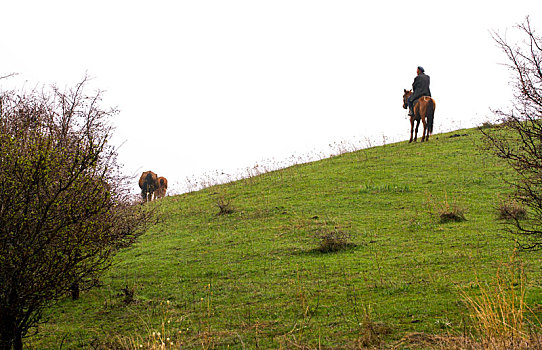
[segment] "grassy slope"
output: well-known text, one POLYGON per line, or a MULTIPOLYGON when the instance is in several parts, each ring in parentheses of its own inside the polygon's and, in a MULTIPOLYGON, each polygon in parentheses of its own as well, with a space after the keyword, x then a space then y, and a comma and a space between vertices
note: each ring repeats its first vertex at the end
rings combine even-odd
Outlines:
MULTIPOLYGON (((157 204, 165 218, 141 238, 137 244, 118 255, 115 266, 104 279, 104 286, 84 295, 79 302, 64 301, 52 312, 51 319, 28 344, 35 348, 58 348, 62 341, 71 348, 86 347, 93 340, 98 343, 126 335, 140 342, 155 329, 187 347, 217 346, 274 348, 294 343, 314 347, 350 347, 371 342, 367 320, 388 345, 411 331, 438 333, 449 331, 462 333, 466 312, 457 288, 476 291, 476 279, 489 280, 501 262, 508 260, 514 248, 511 239, 496 218, 495 209, 498 197, 510 192, 502 180, 504 169, 492 156, 479 150, 480 136, 476 130, 461 130, 462 137, 450 138, 450 134, 438 135, 428 143, 398 143, 347 154, 321 161, 292 167, 253 178, 188 194, 166 198, 157 204), (355 246, 345 251, 324 254, 317 251, 316 233, 336 229, 348 232, 355 246), (430 212, 430 203, 441 203, 446 200, 456 201, 467 209, 465 222, 441 224, 430 212), (216 202, 219 197, 230 199, 236 210, 233 214, 218 216, 216 202), (121 291, 126 286, 135 291, 135 302, 125 305, 121 291)), ((532 302, 540 298, 540 254, 521 253, 530 280, 528 300, 532 302)))

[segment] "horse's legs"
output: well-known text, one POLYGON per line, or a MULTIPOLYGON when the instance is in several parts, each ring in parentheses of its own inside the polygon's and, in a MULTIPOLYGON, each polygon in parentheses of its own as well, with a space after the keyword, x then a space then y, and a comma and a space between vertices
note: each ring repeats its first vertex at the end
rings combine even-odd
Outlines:
POLYGON ((409 143, 411 143, 413 140, 413 134, 414 124, 414 120, 412 116, 410 119, 411 128, 410 137, 409 143))
POLYGON ((414 142, 418 141, 417 140, 417 135, 420 122, 421 121, 417 120, 415 129, 414 142))
POLYGON ((426 136, 427 129, 426 120, 425 118, 422 118, 423 128, 423 132, 421 142, 423 142, 427 140, 428 139, 428 135, 426 136))

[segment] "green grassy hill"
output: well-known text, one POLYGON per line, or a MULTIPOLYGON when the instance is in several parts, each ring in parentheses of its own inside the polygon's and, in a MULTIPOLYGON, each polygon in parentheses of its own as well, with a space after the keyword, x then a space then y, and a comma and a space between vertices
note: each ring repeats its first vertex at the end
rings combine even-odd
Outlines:
MULTIPOLYGON (((187 194, 167 198, 154 203, 162 217, 137 243, 117 256, 113 267, 103 279, 103 286, 83 295, 80 301, 65 300, 51 311, 49 322, 39 328, 39 333, 25 342, 31 348, 83 348, 120 346, 136 348, 164 343, 169 348, 327 348, 386 347, 395 344, 407 333, 460 334, 469 329, 468 312, 459 290, 476 293, 480 282, 491 281, 501 263, 509 261, 514 249, 513 237, 507 233, 496 213, 498 202, 510 192, 502 177, 512 175, 494 156, 481 150, 482 138, 478 130, 460 130, 450 134, 435 135, 428 143, 410 144, 403 142, 364 150, 264 174, 256 177, 187 194), (441 223, 438 216, 438 207, 456 204, 465 210, 466 221, 441 223), (350 237, 346 249, 327 253, 320 251, 321 235, 350 237), (219 202, 234 209, 232 213, 219 215, 219 202)), ((527 300, 531 305, 540 299, 540 253, 520 252, 519 259, 524 263, 528 278, 527 300)))

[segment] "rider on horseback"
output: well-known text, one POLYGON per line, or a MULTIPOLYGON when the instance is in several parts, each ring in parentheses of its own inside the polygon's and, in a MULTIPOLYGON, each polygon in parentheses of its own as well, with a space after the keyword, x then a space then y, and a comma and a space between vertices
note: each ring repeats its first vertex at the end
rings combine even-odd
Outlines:
POLYGON ((430 77, 424 73, 424 68, 418 65, 417 70, 417 74, 412 85, 413 89, 412 95, 408 98, 409 114, 410 116, 414 116, 414 105, 420 97, 425 96, 432 96, 429 88, 430 82, 430 77))

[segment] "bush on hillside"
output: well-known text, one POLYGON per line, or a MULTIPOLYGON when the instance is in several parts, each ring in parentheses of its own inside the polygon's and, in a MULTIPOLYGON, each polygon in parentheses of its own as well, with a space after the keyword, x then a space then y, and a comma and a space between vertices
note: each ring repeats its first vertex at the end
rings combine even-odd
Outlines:
POLYGON ((530 249, 542 249, 542 125, 541 121, 542 115, 542 38, 536 34, 528 18, 516 27, 526 40, 516 43, 509 43, 505 38, 494 32, 494 40, 504 53, 508 60, 507 66, 514 76, 512 83, 514 95, 513 106, 508 110, 497 110, 493 112, 502 120, 498 127, 491 129, 480 129, 487 139, 489 146, 499 157, 507 162, 516 174, 508 181, 515 190, 515 199, 530 212, 529 220, 513 220, 514 232, 523 235, 524 239, 520 243, 523 248, 530 249))
POLYGON ((523 205, 513 198, 508 200, 501 200, 499 205, 497 209, 498 218, 504 220, 522 220, 527 218, 527 211, 524 205, 523 205))
POLYGON ((41 322, 44 311, 55 301, 70 293, 76 299, 81 291, 92 287, 100 274, 110 265, 112 257, 122 248, 132 243, 148 222, 147 209, 131 203, 127 178, 120 174, 116 161, 116 150, 108 144, 112 131, 107 119, 117 111, 100 109, 101 93, 89 96, 83 94, 86 78, 73 89, 63 93, 53 86, 52 91, 6 92, 0 96, 0 193, 0 349, 22 349, 22 339, 41 322))
POLYGON ((225 194, 218 194, 215 200, 215 204, 218 208, 219 210, 218 215, 224 215, 231 214, 235 212, 235 208, 232 202, 232 198, 227 198, 225 194))
POLYGON ((343 230, 338 226, 324 226, 317 231, 318 245, 319 243, 317 250, 323 253, 335 252, 343 250, 348 248, 352 246, 351 239, 351 235, 343 230))
POLYGON ((431 216, 432 215, 436 215, 439 219, 441 223, 466 221, 465 212, 466 214, 466 209, 455 200, 451 204, 448 200, 448 197, 446 193, 445 198, 442 202, 435 202, 430 194, 427 201, 431 216))
POLYGON ((462 208, 454 206, 455 207, 451 207, 447 210, 442 211, 439 215, 441 224, 442 223, 453 222, 459 222, 466 221, 464 210, 462 208))
POLYGON ((494 123, 489 121, 486 121, 484 122, 477 128, 482 129, 489 129, 497 127, 494 123))

